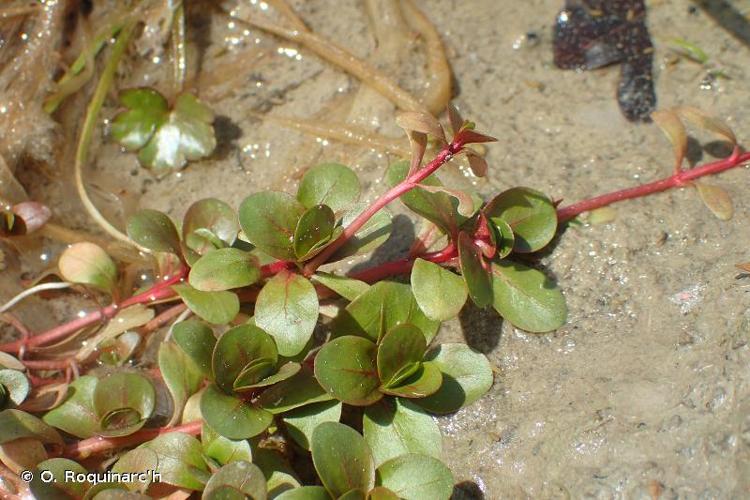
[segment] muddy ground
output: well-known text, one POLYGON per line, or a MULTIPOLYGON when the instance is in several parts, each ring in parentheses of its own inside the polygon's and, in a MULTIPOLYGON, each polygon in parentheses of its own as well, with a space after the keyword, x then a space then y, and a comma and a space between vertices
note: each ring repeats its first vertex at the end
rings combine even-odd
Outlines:
MULTIPOLYGON (((610 224, 567 228, 540 262, 564 289, 570 311, 569 323, 556 332, 540 336, 517 331, 493 313, 469 310, 443 328, 442 339, 464 339, 487 355, 498 371, 494 388, 478 404, 440 421, 445 437, 445 456, 466 498, 738 498, 750 495, 750 279, 733 266, 750 260, 750 232, 747 228, 749 172, 742 167, 709 181, 727 188, 734 200, 735 216, 730 222, 717 221, 690 188, 616 205, 616 219, 610 224)), ((560 0, 427 0, 419 3, 441 32, 453 69, 461 112, 500 141, 488 147, 490 180, 478 182, 453 172, 453 181, 473 184, 486 196, 511 186, 528 185, 568 202, 667 175, 672 163, 672 150, 656 126, 628 123, 620 114, 614 96, 620 70, 615 67, 589 72, 559 71, 552 64, 551 29, 560 0)), ((381 174, 393 156, 304 135, 251 115, 257 111, 278 116, 345 120, 397 137, 392 104, 304 50, 211 14, 198 22, 210 77, 202 93, 220 115, 220 144, 218 156, 158 180, 111 144, 99 146, 89 179, 104 192, 125 190, 125 206, 108 212, 114 221, 134 206, 162 209, 179 218, 192 201, 213 195, 236 205, 249 193, 264 188, 287 189, 305 168, 322 161, 340 161, 351 165, 367 179, 370 198, 382 190, 381 174), (233 70, 210 68, 219 48, 242 57, 233 70), (223 80, 240 79, 223 89, 223 80)), ((750 140, 748 48, 690 2, 681 0, 650 1, 648 22, 654 41, 656 89, 660 107, 682 104, 697 106, 727 120, 739 138, 750 140), (677 37, 699 45, 731 77, 702 86, 705 70, 685 60, 675 63, 668 46, 677 37)), ((361 57, 373 57, 405 86, 419 92, 424 58, 416 46, 391 59, 377 51, 367 13, 359 1, 293 1, 303 19, 317 32, 344 45, 361 57)), ((58 177, 31 171, 18 173, 32 197, 51 200, 58 216, 79 229, 87 226, 64 167, 58 177)), ((163 83, 158 63, 137 66, 121 77, 121 85, 163 83)), ((397 218, 397 232, 377 260, 406 250, 414 233, 404 215, 397 218)), ((750 11, 749 2, 735 1, 738 10, 750 11)), ((706 143, 713 138, 697 132, 697 139, 706 143)))

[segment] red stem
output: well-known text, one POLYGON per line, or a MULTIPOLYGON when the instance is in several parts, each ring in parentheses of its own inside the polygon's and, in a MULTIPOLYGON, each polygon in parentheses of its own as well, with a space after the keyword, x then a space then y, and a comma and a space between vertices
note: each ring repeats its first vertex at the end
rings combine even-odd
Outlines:
POLYGON ((180 425, 181 426, 142 429, 130 435, 121 437, 103 437, 99 436, 72 443, 66 446, 62 451, 62 456, 75 460, 83 460, 93 455, 97 455, 107 451, 115 449, 143 443, 151 440, 161 435, 173 432, 181 432, 192 435, 196 435, 200 434, 203 422, 199 420, 180 425))
POLYGON ((311 276, 319 266, 323 265, 329 258, 361 229, 374 215, 391 202, 407 192, 417 187, 419 183, 436 171, 463 149, 465 142, 461 137, 457 137, 449 144, 444 147, 431 162, 414 172, 401 182, 382 195, 369 206, 358 216, 352 222, 333 243, 329 245, 318 255, 304 266, 303 273, 307 276, 311 276))
POLYGON ((736 146, 733 155, 695 168, 678 171, 669 177, 645 184, 609 193, 585 200, 576 203, 559 209, 557 213, 559 222, 566 222, 584 212, 603 207, 619 201, 641 197, 673 188, 685 186, 692 180, 709 175, 714 175, 741 165, 750 161, 750 152, 740 153, 736 146))

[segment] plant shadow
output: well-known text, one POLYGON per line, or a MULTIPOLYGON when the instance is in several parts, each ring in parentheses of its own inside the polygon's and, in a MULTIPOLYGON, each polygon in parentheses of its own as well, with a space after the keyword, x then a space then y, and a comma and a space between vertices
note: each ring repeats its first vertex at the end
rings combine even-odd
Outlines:
POLYGON ((479 486, 474 481, 463 481, 454 485, 454 488, 450 498, 452 500, 484 500, 485 496, 479 486))
POLYGON ((502 333, 503 318, 491 307, 483 309, 476 306, 469 300, 460 313, 458 318, 462 332, 467 344, 473 349, 482 353, 486 354, 494 350, 499 343, 502 333))

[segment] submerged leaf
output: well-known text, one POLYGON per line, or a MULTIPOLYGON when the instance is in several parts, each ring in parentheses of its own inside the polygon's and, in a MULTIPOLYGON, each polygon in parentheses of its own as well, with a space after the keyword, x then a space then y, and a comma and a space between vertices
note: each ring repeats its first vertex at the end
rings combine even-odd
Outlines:
POLYGON ((109 293, 113 291, 117 281, 117 267, 109 255, 98 245, 88 242, 79 242, 71 245, 64 250, 58 262, 60 273, 65 280, 70 282, 84 284, 109 293))
POLYGON ((737 144, 736 136, 730 127, 720 120, 712 116, 697 108, 686 106, 680 106, 674 109, 678 115, 697 126, 719 135, 734 145, 737 144))
POLYGON ((18 370, 6 369, 0 369, 0 409, 12 406, 17 406, 21 404, 29 394, 31 387, 30 383, 25 374, 18 370))
POLYGON ((658 110, 651 113, 651 118, 660 128, 669 140, 673 147, 675 158, 675 167, 678 171, 680 169, 687 151, 688 143, 687 133, 683 123, 674 111, 668 109, 666 110, 658 110))
POLYGON ((721 187, 697 181, 693 183, 696 188, 701 199, 708 209, 720 220, 730 220, 734 212, 732 201, 728 192, 721 187))

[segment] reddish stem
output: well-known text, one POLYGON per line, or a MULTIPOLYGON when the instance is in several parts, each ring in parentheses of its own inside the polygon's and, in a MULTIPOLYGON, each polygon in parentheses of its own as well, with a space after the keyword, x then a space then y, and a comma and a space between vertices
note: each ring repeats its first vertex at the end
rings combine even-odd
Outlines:
POLYGON ((66 446, 62 451, 62 455, 73 460, 83 460, 93 455, 97 455, 111 450, 139 444, 149 441, 161 435, 173 432, 181 432, 195 436, 201 434, 202 420, 197 420, 180 426, 142 429, 130 435, 121 437, 103 437, 99 436, 72 443, 66 446))
POLYGON ((377 199, 352 221, 335 241, 329 245, 318 255, 306 264, 303 271, 306 276, 311 276, 319 266, 323 265, 332 255, 348 241, 378 212, 391 202, 407 192, 417 187, 419 183, 436 171, 463 149, 465 143, 463 137, 457 137, 449 144, 444 147, 430 163, 417 170, 377 199))
POLYGON ((740 153, 736 146, 733 155, 695 168, 676 172, 669 177, 645 184, 609 193, 585 200, 576 203, 559 209, 557 213, 559 222, 566 222, 582 213, 609 205, 624 200, 637 198, 674 188, 685 186, 691 181, 704 176, 716 174, 739 166, 750 161, 750 152, 740 153))
POLYGON ((366 270, 350 274, 349 277, 371 283, 387 277, 409 273, 413 266, 416 259, 421 258, 436 263, 443 263, 449 261, 458 256, 455 244, 451 241, 444 249, 439 251, 402 259, 385 263, 366 270))
POLYGON ((25 347, 35 347, 50 343, 61 339, 79 330, 102 320, 108 320, 115 316, 119 310, 123 309, 136 304, 147 303, 171 297, 175 294, 171 286, 181 281, 186 274, 187 270, 183 269, 175 275, 158 283, 148 290, 124 300, 118 304, 113 304, 42 333, 31 337, 0 345, 0 351, 7 352, 18 352, 25 347))

